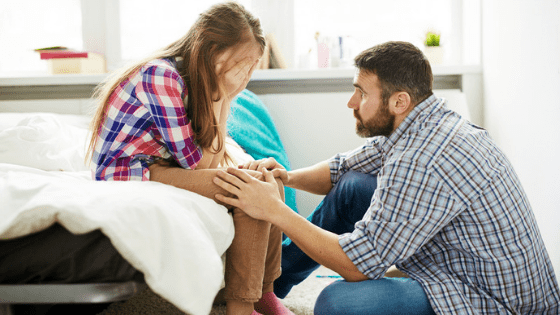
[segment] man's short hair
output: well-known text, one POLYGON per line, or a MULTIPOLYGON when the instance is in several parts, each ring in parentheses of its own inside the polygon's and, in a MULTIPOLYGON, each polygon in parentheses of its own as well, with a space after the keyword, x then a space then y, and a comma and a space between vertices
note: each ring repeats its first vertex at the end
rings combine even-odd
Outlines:
POLYGON ((381 85, 383 102, 386 103, 391 95, 396 92, 405 91, 410 95, 413 104, 418 104, 432 94, 433 77, 431 67, 428 60, 418 48, 409 42, 392 41, 377 45, 362 52, 355 59, 355 65, 361 71, 365 71, 377 75, 381 85))

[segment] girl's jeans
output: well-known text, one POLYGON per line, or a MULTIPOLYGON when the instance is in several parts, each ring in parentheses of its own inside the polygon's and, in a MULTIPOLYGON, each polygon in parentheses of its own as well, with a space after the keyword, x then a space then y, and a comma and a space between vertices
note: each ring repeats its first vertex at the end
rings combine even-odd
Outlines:
POLYGON ((234 300, 246 302, 256 302, 261 298, 263 293, 272 292, 274 280, 280 275, 282 232, 275 226, 265 221, 257 220, 252 218, 239 209, 233 209, 233 215, 235 234, 232 243, 226 252, 225 277, 224 300, 234 300))

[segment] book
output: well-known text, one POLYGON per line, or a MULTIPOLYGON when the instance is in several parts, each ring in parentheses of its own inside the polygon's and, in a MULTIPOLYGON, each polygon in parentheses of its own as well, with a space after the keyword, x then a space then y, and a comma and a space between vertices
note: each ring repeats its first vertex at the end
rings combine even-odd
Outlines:
POLYGON ((68 48, 64 46, 50 46, 52 47, 47 47, 34 49, 35 52, 44 52, 51 51, 64 50, 68 50, 68 48))
POLYGON ((42 51, 40 52, 40 56, 41 60, 55 59, 70 58, 88 58, 88 52, 81 52, 62 50, 53 50, 51 51, 42 51))
POLYGON ((78 73, 87 74, 106 73, 106 62, 103 56, 99 54, 88 52, 81 52, 69 50, 49 49, 40 49, 39 51, 41 60, 47 60, 50 74, 74 74, 78 73))

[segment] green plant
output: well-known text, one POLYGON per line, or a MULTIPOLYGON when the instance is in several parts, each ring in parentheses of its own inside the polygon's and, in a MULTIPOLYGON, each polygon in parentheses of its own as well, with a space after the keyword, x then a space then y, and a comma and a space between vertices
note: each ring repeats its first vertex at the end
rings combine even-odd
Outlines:
POLYGON ((427 32, 426 37, 426 39, 424 43, 427 46, 439 46, 440 44, 440 34, 439 34, 432 32, 427 32))

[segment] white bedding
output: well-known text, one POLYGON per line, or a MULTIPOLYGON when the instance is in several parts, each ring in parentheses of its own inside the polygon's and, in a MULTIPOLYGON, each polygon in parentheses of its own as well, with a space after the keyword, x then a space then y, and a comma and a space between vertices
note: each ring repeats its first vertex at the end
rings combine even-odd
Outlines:
MULTIPOLYGON (((0 239, 9 239, 45 229, 57 221, 73 233, 85 233, 99 228, 108 236, 115 247, 134 267, 144 273, 146 281, 152 290, 175 305, 183 311, 192 314, 206 314, 210 312, 213 299, 223 283, 223 265, 221 257, 230 244, 234 234, 233 222, 225 207, 218 205, 212 200, 191 192, 154 182, 98 182, 91 180, 88 168, 83 164, 86 136, 86 118, 79 116, 52 114, 16 114, 0 113, 0 239)), ((239 163, 251 158, 237 146, 228 142, 228 148, 239 163)))

